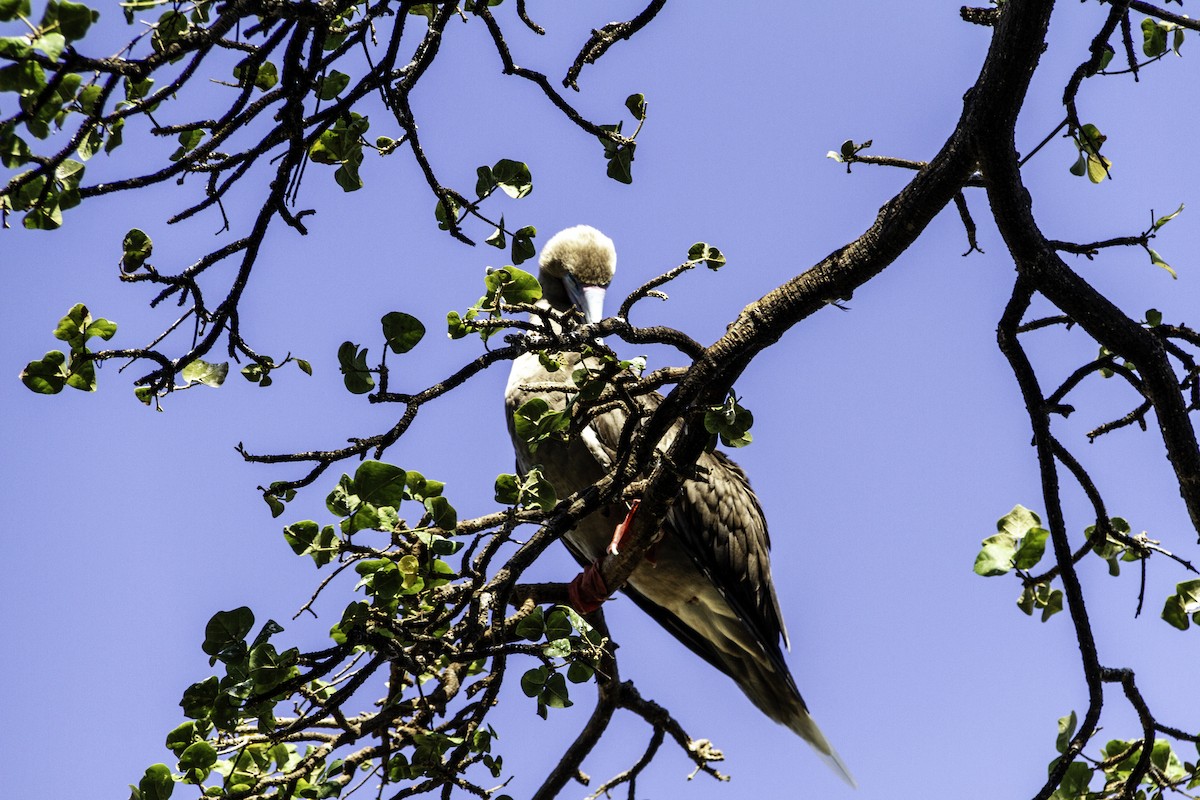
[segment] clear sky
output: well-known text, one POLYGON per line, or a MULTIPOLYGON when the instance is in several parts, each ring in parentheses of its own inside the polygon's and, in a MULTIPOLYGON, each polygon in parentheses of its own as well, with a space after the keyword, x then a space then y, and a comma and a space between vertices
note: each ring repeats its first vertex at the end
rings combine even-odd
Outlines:
MULTIPOLYGON (((343 390, 335 351, 347 338, 380 352, 379 317, 393 309, 421 316, 432 334, 392 370, 396 390, 419 389, 478 353, 479 342, 440 336, 445 313, 477 299, 485 266, 506 264, 497 250, 459 245, 433 226, 433 202, 411 162, 367 156, 364 191, 343 195, 326 166, 309 165, 299 207, 317 207, 308 236, 272 231, 243 305, 243 333, 264 352, 310 359, 314 377, 287 370, 265 391, 234 375, 219 391, 201 387, 167 397, 162 415, 139 405, 117 363, 105 364, 96 395, 34 396, 15 379, 24 364, 58 345, 50 331, 76 301, 121 325, 113 346, 141 346, 172 320, 173 308, 146 311, 150 291, 117 280, 121 235, 136 226, 155 238, 154 264, 173 272, 219 241, 215 215, 168 228, 165 217, 200 198, 201 182, 103 198, 68 213, 61 232, 1 232, 0 500, 10 515, 0 570, 3 706, 0 749, 21 766, 5 777, 5 797, 122 797, 150 763, 171 760, 162 739, 181 719, 177 703, 184 687, 211 674, 199 646, 210 614, 243 605, 283 623, 292 642, 318 648, 350 588, 317 606, 322 618, 290 620, 321 576, 290 552, 279 531, 285 521, 328 518, 322 501, 337 471, 272 520, 255 487, 299 473, 244 465, 233 446, 269 453, 330 447, 389 427, 399 410, 371 405, 343 390)), ((1042 511, 1026 416, 993 334, 1014 273, 979 190, 968 193, 985 253, 970 255, 955 211, 943 212, 911 250, 847 304, 816 314, 756 361, 736 388, 755 415, 754 445, 738 452, 771 523, 776 584, 793 643, 790 665, 814 715, 860 781, 859 797, 1032 796, 1054 754, 1055 721, 1086 701, 1078 656, 1066 614, 1043 624, 1016 611, 1016 579, 976 577, 971 568, 980 541, 1016 502, 1042 511)), ((625 117, 624 97, 642 91, 650 104, 630 187, 606 179, 599 144, 562 119, 531 85, 503 77, 479 24, 451 24, 440 58, 414 101, 430 156, 447 182, 469 192, 476 166, 509 157, 529 163, 535 188, 527 199, 499 204, 510 224, 537 226, 540 242, 567 225, 591 223, 615 239, 620 260, 612 298, 677 264, 699 239, 722 248, 730 266, 689 274, 669 287, 669 303, 643 302, 634 321, 672 324, 710 343, 747 303, 858 235, 909 175, 860 165, 852 175, 823 156, 846 139, 874 139, 874 153, 926 160, 948 136, 987 47, 989 30, 960 22, 956 4, 869 3, 670 3, 650 27, 583 72, 579 107, 602 123, 625 117)), ((1105 132, 1115 179, 1097 187, 1068 173, 1076 148, 1056 139, 1025 168, 1039 220, 1049 237, 1088 241, 1141 232, 1151 215, 1190 205, 1156 242, 1180 276, 1174 281, 1138 251, 1069 262, 1136 318, 1154 306, 1170 321, 1197 322, 1200 162, 1182 144, 1196 127, 1194 56, 1187 47, 1142 74, 1089 82, 1081 96, 1081 115, 1105 132)), ((731 785, 686 778, 691 765, 668 745, 638 786, 646 798, 851 797, 794 735, 763 718, 729 682, 659 630, 625 600, 607 606, 625 677, 726 753, 731 785)), ((1178 633, 1157 618, 1164 597, 1185 574, 1160 558, 1148 565, 1146 613, 1136 621, 1137 571, 1112 579, 1094 558, 1082 570, 1104 664, 1136 668, 1148 701, 1165 723, 1193 729, 1200 714, 1194 683, 1196 632, 1178 633)), ((1088 446, 1082 433, 1137 404, 1128 386, 1090 378, 1059 430, 1093 473, 1113 512, 1192 559, 1195 541, 1155 434, 1126 429, 1088 446)), ((502 407, 503 365, 426 412, 385 459, 443 480, 461 515, 490 511, 494 476, 513 470, 502 407)), ((589 689, 576 690, 577 706, 541 722, 514 683, 495 722, 514 797, 526 796, 590 711, 589 689)), ((1061 89, 1105 13, 1097 3, 1062 3, 1017 133, 1026 153, 1062 120, 1061 89)), ((501 8, 518 62, 560 77, 592 27, 636 13, 637 3, 532 3, 529 11, 551 34, 539 42, 501 8)), ((1082 332, 1051 331, 1029 339, 1049 386, 1096 353, 1082 332)), ((624 716, 584 769, 598 781, 633 763, 650 731, 624 716)), ((1136 736, 1133 715, 1112 691, 1100 739, 1136 736)), ((557 547, 535 570, 537 579, 567 580, 578 570, 557 547)), ((1078 491, 1065 491, 1072 536, 1090 522, 1078 491)), ((242 198, 229 209, 236 226, 258 210, 242 198)), ((89 163, 89 180, 113 173, 101 155, 89 163)), ((118 12, 106 6, 101 20, 126 33, 118 12)), ((376 114, 371 135, 396 133, 376 114)), ((669 363, 670 353, 650 351, 651 367, 669 363)), ((152 142, 139 156, 174 147, 152 142)))

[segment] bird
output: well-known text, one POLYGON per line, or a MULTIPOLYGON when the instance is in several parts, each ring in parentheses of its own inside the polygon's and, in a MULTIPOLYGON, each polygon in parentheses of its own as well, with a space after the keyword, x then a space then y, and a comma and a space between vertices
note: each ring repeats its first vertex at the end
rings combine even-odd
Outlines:
MULTIPOLYGON (((851 787, 857 786, 853 776, 811 716, 786 663, 779 643, 791 649, 768 563, 770 544, 764 512, 742 468, 715 449, 700 456, 696 478, 687 480, 662 523, 654 554, 637 566, 621 592, 694 653, 733 680, 754 705, 769 718, 795 732, 851 787)), ((516 431, 514 412, 531 399, 542 398, 553 411, 563 409, 575 389, 572 374, 584 358, 579 352, 555 353, 562 366, 552 370, 535 351, 514 358, 505 394, 508 424, 522 475, 538 465, 560 497, 588 487, 608 473, 628 414, 619 408, 597 415, 582 431, 563 440, 543 440, 534 451, 516 431)), ((604 294, 617 269, 614 241, 593 227, 580 224, 557 233, 546 242, 539 257, 540 307, 561 312, 577 310, 588 324, 602 320, 604 294)), ((633 512, 617 502, 588 515, 562 538, 568 550, 583 566, 594 565, 615 545, 614 528, 627 525, 633 512)), ((639 400, 651 411, 663 398, 652 393, 639 400)), ((676 426, 658 446, 665 450, 674 438, 676 426)))

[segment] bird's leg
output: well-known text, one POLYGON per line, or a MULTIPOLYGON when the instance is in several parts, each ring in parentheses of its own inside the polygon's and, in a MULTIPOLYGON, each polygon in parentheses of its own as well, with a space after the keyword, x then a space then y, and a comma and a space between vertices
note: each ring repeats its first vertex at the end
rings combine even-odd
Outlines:
POLYGON ((631 525, 640 504, 640 499, 635 498, 631 503, 629 510, 623 521, 617 526, 609 545, 606 549, 606 553, 613 555, 618 555, 619 551, 618 546, 631 525))
MULTIPOLYGON (((589 565, 568 584, 568 596, 571 606, 580 613, 585 614, 595 611, 609 598, 610 592, 602 576, 601 565, 604 557, 602 556, 589 565)), ((632 524, 641 500, 635 498, 631 503, 629 510, 621 523, 617 525, 609 545, 606 549, 606 554, 618 555, 620 543, 632 524)), ((647 560, 655 564, 654 550, 647 554, 647 560)))
POLYGON ((597 610, 608 598, 610 593, 603 578, 600 567, 601 559, 597 559, 572 580, 568 586, 568 597, 571 607, 581 614, 588 614, 597 610))
MULTIPOLYGON (((618 546, 630 528, 641 501, 636 498, 631 501, 631 506, 624 520, 616 528, 606 553, 613 555, 619 555, 618 546)), ((653 566, 657 566, 657 557, 658 543, 656 540, 647 551, 643 558, 653 566)))

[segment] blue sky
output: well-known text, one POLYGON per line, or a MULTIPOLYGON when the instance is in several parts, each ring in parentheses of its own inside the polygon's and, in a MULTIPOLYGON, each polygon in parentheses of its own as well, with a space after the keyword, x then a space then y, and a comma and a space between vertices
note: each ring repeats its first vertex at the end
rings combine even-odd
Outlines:
MULTIPOLYGON (((273 229, 243 304, 243 332, 262 352, 310 359, 314 377, 286 371, 265 391, 233 376, 219 391, 201 387, 167 397, 162 415, 138 405, 116 363, 105 364, 96 395, 33 396, 15 378, 24 363, 55 347, 53 325, 77 301, 121 325, 113 346, 139 346, 172 321, 173 308, 146 311, 149 291, 117 280, 121 236, 131 226, 151 233, 160 270, 178 269, 215 244, 216 216, 168 228, 165 217, 200 197, 200 183, 102 198, 68 213, 60 232, 0 232, 5 289, 0 298, 1 500, 10 513, 6 556, 0 563, 0 619, 7 641, 0 674, 7 691, 0 750, 41 765, 5 779, 12 797, 122 796, 149 764, 171 758, 162 745, 184 687, 210 674, 199 646, 210 614, 244 604, 283 623, 296 643, 317 648, 351 588, 317 606, 321 619, 289 621, 321 576, 290 552, 279 532, 284 521, 327 518, 322 502, 336 471, 272 521, 255 487, 298 473, 243 464, 233 445, 267 453, 330 447, 389 427, 399 410, 370 405, 342 389, 335 352, 346 338, 380 352, 379 317, 395 309, 422 317, 432 334, 392 369, 394 389, 419 389, 478 354, 478 342, 441 337, 443 315, 477 299, 485 266, 506 264, 493 249, 459 245, 433 226, 433 203, 412 164, 397 156, 364 164, 365 190, 343 195, 325 166, 309 166, 299 207, 317 207, 308 237, 273 229)), ((815 315, 759 358, 736 387, 755 415, 754 444, 734 456, 748 471, 771 524, 775 579, 794 647, 789 663, 814 715, 860 781, 859 798, 893 797, 898 786, 934 795, 1032 796, 1053 753, 1055 720, 1086 701, 1076 648, 1066 614, 1043 624, 1016 611, 1017 581, 972 574, 978 543, 1016 502, 1042 511, 1026 416, 993 334, 1014 274, 979 191, 967 193, 985 253, 961 257, 967 241, 953 208, 939 216, 916 245, 847 304, 815 315)), ((470 190, 476 166, 511 157, 531 165, 534 193, 496 206, 515 225, 536 225, 540 242, 567 225, 591 223, 615 239, 620 258, 613 299, 680 262, 693 241, 713 242, 730 260, 721 273, 692 272, 668 287, 670 301, 640 303, 634 322, 671 324, 708 343, 751 301, 859 234, 909 176, 897 170, 857 166, 851 176, 823 156, 845 139, 874 139, 874 153, 924 160, 947 138, 986 49, 989 31, 959 22, 956 5, 871 2, 813 4, 670 4, 650 27, 582 74, 579 108, 602 123, 625 117, 624 97, 642 91, 650 103, 630 187, 605 179, 599 144, 558 116, 531 85, 502 77, 479 24, 452 24, 440 58, 413 101, 430 156, 446 183, 470 190)), ((1048 237, 1089 241, 1142 231, 1150 215, 1197 204, 1198 164, 1179 144, 1197 120, 1183 99, 1195 83, 1187 48, 1132 79, 1091 80, 1080 96, 1082 116, 1107 134, 1114 179, 1096 187, 1067 173, 1076 149, 1054 140, 1024 171, 1048 237)), ((726 753, 731 785, 686 777, 691 765, 668 746, 638 786, 646 797, 850 796, 796 737, 759 715, 732 685, 619 599, 607 607, 625 677, 726 753)), ((1160 558, 1149 564, 1146 613, 1136 621, 1137 572, 1113 580, 1097 558, 1081 571, 1104 664, 1137 669, 1146 698, 1167 724, 1194 728, 1200 703, 1190 685, 1196 638, 1158 620, 1162 599, 1185 574, 1160 558)), ((1126 429, 1088 446, 1083 432, 1137 404, 1128 387, 1089 378, 1059 432, 1092 472, 1113 511, 1188 558, 1195 541, 1155 434, 1126 429)), ((443 480, 461 515, 492 510, 492 480, 514 464, 502 416, 503 366, 430 409, 385 459, 443 480)), ((1191 207, 1161 234, 1156 247, 1180 273, 1175 281, 1135 251, 1069 262, 1136 319, 1154 306, 1170 321, 1196 321, 1198 226, 1191 207)), ((516 798, 526 795, 589 713, 588 691, 544 724, 514 685, 495 723, 516 798)), ((1017 135, 1026 152, 1062 119, 1061 89, 1102 19, 1099 4, 1062 3, 1017 135)), ((540 42, 502 11, 518 63, 561 76, 590 28, 637 12, 632 2, 530 5, 550 35, 540 42)), ((1096 352, 1082 332, 1051 330, 1028 339, 1048 387, 1096 352)), ((627 716, 583 769, 599 781, 635 760, 650 732, 627 716)), ((1136 735, 1133 716, 1113 691, 1099 740, 1136 735)), ((556 548, 530 578, 568 580, 578 569, 556 548)), ((1090 523, 1079 491, 1065 490, 1071 535, 1090 523)), ((235 224, 257 211, 243 195, 230 208, 235 224)), ((94 158, 88 178, 119 168, 94 158)), ((670 363, 671 353, 649 351, 651 367, 670 363)), ((118 12, 105 8, 102 19, 124 33, 118 12)), ((370 135, 394 134, 378 114, 370 135)))

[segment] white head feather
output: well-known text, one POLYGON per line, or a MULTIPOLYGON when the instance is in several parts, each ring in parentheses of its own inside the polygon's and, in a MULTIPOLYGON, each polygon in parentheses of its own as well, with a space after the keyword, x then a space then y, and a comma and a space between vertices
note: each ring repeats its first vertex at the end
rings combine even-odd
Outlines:
POLYGON ((616 268, 616 253, 613 241, 594 227, 579 225, 558 232, 548 240, 543 248, 539 261, 541 268, 551 275, 561 278, 570 273, 581 285, 606 287, 612 281, 616 268))

